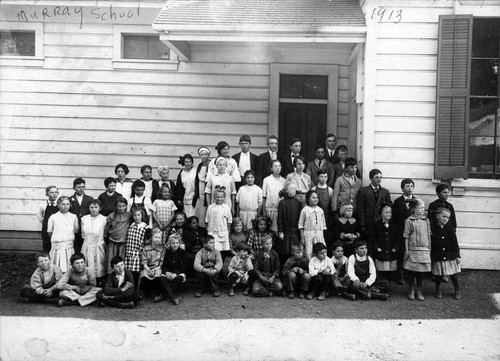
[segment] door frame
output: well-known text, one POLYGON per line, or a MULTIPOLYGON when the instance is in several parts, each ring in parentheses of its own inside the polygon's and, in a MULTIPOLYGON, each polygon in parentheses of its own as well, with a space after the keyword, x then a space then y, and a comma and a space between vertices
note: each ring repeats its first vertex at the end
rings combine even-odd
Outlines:
MULTIPOLYGON (((278 63, 270 63, 270 94, 269 117, 269 135, 274 135, 278 136, 279 126, 279 109, 280 99, 279 95, 280 77, 281 74, 311 75, 317 75, 328 76, 327 119, 327 134, 332 133, 336 134, 337 130, 338 87, 339 66, 326 64, 300 64, 278 63)), ((293 99, 294 103, 312 103, 316 100, 304 99, 293 99)), ((281 101, 287 101, 285 98, 281 101)))

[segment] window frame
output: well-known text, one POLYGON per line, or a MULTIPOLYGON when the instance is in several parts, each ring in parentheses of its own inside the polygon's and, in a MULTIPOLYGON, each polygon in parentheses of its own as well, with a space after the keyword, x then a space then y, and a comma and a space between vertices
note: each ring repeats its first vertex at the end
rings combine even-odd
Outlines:
POLYGON ((135 70, 154 70, 177 71, 179 62, 176 54, 170 50, 170 60, 152 59, 129 59, 123 58, 123 35, 151 36, 152 35, 160 37, 159 33, 155 31, 149 26, 137 26, 115 25, 113 27, 113 50, 112 65, 114 69, 135 70))
MULTIPOLYGON (((482 184, 487 188, 491 188, 493 184, 500 185, 498 175, 486 175, 482 177, 472 177, 473 181, 467 181, 470 176, 468 160, 469 154, 469 136, 468 131, 470 116, 471 83, 472 44, 473 18, 481 18, 485 16, 475 16, 468 14, 442 15, 439 18, 438 57, 436 86, 436 103, 435 160, 434 179, 453 180, 462 187, 468 186, 477 187, 482 184), (451 73, 450 78, 446 81, 454 83, 454 79, 464 75, 451 68, 446 69, 442 64, 444 48, 447 44, 449 53, 444 55, 446 61, 452 59, 454 65, 462 60, 462 67, 466 69, 465 84, 442 86, 442 72, 447 71, 451 73), (458 21, 469 21, 468 39, 460 41, 443 35, 444 29, 444 21, 455 21, 454 26, 458 28, 458 21), (444 129, 451 128, 453 133, 453 127, 463 126, 463 130, 459 130, 460 136, 458 141, 451 136, 447 144, 441 144, 444 138, 440 132, 444 129), (459 59, 455 62, 459 46, 468 48, 466 58, 459 59), (446 164, 442 162, 442 156, 450 153, 450 162, 446 164), (462 109, 457 116, 454 100, 458 100, 458 105, 462 105, 462 109), (443 111, 446 106, 446 101, 451 101, 451 112, 443 111), (453 159, 461 159, 461 164, 453 164, 453 159), (453 41, 452 54, 450 59, 450 41, 453 41), (444 114, 443 118, 439 117, 444 114), (451 119, 446 122, 447 118, 451 119), (461 138, 463 135, 463 143, 461 138)), ((466 34, 462 28, 462 37, 466 34)))
POLYGON ((0 31, 35 32, 35 56, 15 55, 0 55, 0 66, 11 66, 34 67, 43 67, 44 63, 44 40, 43 23, 33 23, 25 22, 27 23, 15 22, 0 22, 0 31))

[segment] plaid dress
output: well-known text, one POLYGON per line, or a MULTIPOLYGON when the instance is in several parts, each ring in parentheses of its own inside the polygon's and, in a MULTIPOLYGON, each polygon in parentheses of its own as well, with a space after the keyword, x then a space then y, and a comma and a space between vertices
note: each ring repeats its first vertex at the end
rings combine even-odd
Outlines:
POLYGON ((127 237, 125 256, 124 264, 126 269, 132 272, 139 272, 141 264, 141 255, 144 247, 145 235, 147 228, 147 224, 143 222, 139 224, 133 223, 129 226, 127 237))
MULTIPOLYGON (((156 199, 153 203, 153 210, 156 214, 157 219, 164 224, 169 222, 177 209, 177 208, 172 200, 156 199)), ((166 243, 168 236, 168 229, 166 229, 162 232, 163 242, 166 243)), ((155 228, 160 226, 154 221, 155 228)))

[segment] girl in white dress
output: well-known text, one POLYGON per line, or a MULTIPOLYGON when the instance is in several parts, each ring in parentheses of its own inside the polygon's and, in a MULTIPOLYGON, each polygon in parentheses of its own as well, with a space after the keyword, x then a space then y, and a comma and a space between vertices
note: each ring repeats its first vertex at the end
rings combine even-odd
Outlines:
POLYGON ((207 229, 207 233, 215 239, 215 249, 219 251, 226 251, 230 250, 229 237, 230 225, 232 222, 232 215, 229 206, 224 201, 225 195, 225 191, 216 188, 214 195, 215 202, 208 207, 206 217, 207 229))
POLYGON ((152 199, 153 188, 153 184, 154 180, 152 177, 152 167, 149 165, 143 165, 141 168, 141 172, 142 176, 141 179, 145 185, 145 190, 144 194, 148 197, 152 199))
POLYGON ((263 201, 262 193, 262 189, 258 186, 254 184, 255 180, 255 174, 252 170, 248 170, 244 173, 244 177, 246 184, 240 188, 236 196, 236 213, 241 219, 243 223, 243 227, 244 231, 249 231, 252 227, 252 221, 261 213, 263 201))
POLYGON ((68 196, 61 196, 57 201, 59 212, 51 216, 48 221, 48 227, 47 231, 51 239, 51 245, 50 258, 55 266, 59 266, 63 273, 67 271, 71 266, 70 259, 74 252, 74 247, 75 233, 79 233, 79 225, 77 217, 75 214, 69 212, 70 206, 70 201, 68 196))
POLYGON ((313 245, 317 243, 322 243, 326 245, 323 232, 327 229, 323 210, 318 205, 319 199, 318 195, 315 191, 311 190, 306 193, 306 200, 308 204, 301 210, 298 227, 301 235, 301 241, 305 248, 306 257, 311 260, 313 253, 313 245))
POLYGON ((271 168, 272 174, 264 179, 263 184, 263 204, 264 204, 262 212, 265 216, 269 217, 272 223, 270 229, 274 231, 274 232, 278 232, 277 220, 278 212, 278 206, 280 199, 279 195, 280 191, 284 189, 285 185, 285 179, 280 176, 281 170, 281 164, 279 160, 274 160, 271 164, 271 168))
POLYGON ((215 190, 220 189, 224 191, 226 195, 225 202, 229 207, 233 215, 234 213, 234 208, 236 192, 235 185, 233 178, 225 172, 227 166, 227 162, 226 158, 222 157, 218 157, 215 161, 217 167, 218 173, 214 175, 209 177, 205 191, 205 195, 207 204, 215 203, 214 194, 215 190))
POLYGON ((187 217, 190 217, 194 215, 194 209, 193 202, 195 194, 195 182, 196 172, 193 168, 194 161, 192 156, 190 154, 186 154, 179 158, 179 164, 185 167, 181 170, 177 178, 176 186, 177 204, 179 208, 183 210, 187 217))
POLYGON ((107 220, 103 215, 99 214, 101 208, 101 204, 99 200, 95 200, 89 205, 90 214, 83 217, 81 221, 83 244, 81 253, 85 256, 87 269, 92 270, 97 279, 106 276, 107 272, 106 265, 106 245, 104 239, 104 232, 107 220))

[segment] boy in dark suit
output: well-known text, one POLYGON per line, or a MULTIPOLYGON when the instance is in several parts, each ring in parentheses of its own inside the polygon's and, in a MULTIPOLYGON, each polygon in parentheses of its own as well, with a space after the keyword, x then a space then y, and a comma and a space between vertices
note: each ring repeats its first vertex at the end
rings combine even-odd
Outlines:
POLYGON ((337 163, 339 160, 338 156, 335 153, 335 149, 337 141, 336 136, 336 135, 332 133, 328 133, 326 137, 325 144, 325 159, 329 162, 333 164, 337 163))
POLYGON ((126 270, 124 264, 122 257, 116 256, 111 259, 110 263, 113 269, 113 271, 108 277, 103 290, 97 293, 96 297, 99 301, 101 306, 109 305, 109 306, 121 308, 134 308, 139 301, 142 300, 142 292, 134 288, 134 279, 130 271, 126 270))
POLYGON ((405 246, 405 240, 403 236, 405 220, 411 215, 410 201, 417 199, 413 195, 415 184, 412 179, 406 178, 401 181, 401 189, 403 194, 394 201, 393 210, 393 219, 396 224, 399 244, 398 263, 398 284, 403 285, 405 284, 403 269, 403 261, 405 246))
POLYGON ((285 154, 285 155, 282 160, 282 176, 286 178, 287 175, 295 171, 294 167, 293 166, 293 161, 296 157, 300 156, 301 146, 301 140, 298 138, 292 138, 289 144, 290 150, 292 152, 285 154))
POLYGON ((267 138, 268 151, 261 154, 258 157, 256 169, 256 179, 255 183, 262 188, 263 183, 263 179, 272 174, 271 167, 272 161, 278 159, 278 140, 276 136, 272 135, 267 138))
POLYGON ((236 154, 232 157, 237 163, 241 178, 243 181, 235 183, 237 191, 243 183, 244 185, 244 175, 247 170, 251 170, 255 172, 257 167, 258 156, 250 152, 251 138, 247 135, 242 135, 239 140, 239 144, 241 148, 241 152, 236 154))
MULTIPOLYGON (((358 218, 362 231, 365 235, 366 240, 366 236, 373 233, 375 224, 380 218, 378 210, 383 203, 390 204, 391 202, 390 192, 381 186, 382 174, 379 169, 372 169, 369 173, 371 184, 360 189, 357 200, 358 218)), ((373 244, 369 244, 368 247, 369 254, 373 254, 373 244)))
POLYGON ((75 240, 74 245, 75 253, 80 253, 82 247, 83 241, 81 233, 81 218, 86 215, 90 214, 89 207, 94 198, 85 194, 86 181, 82 178, 76 178, 73 182, 73 188, 75 191, 74 195, 70 197, 70 209, 69 211, 77 216, 79 222, 80 230, 79 232, 75 234, 75 240))

